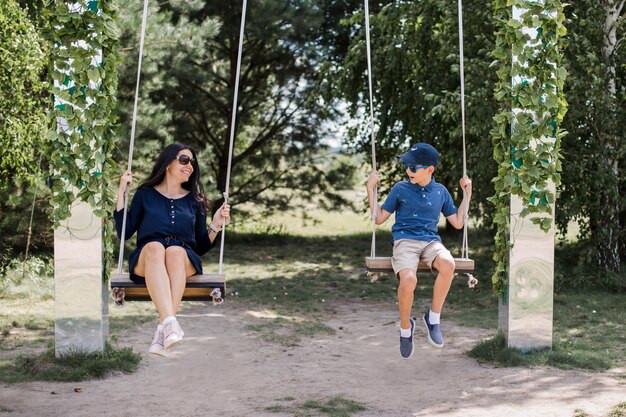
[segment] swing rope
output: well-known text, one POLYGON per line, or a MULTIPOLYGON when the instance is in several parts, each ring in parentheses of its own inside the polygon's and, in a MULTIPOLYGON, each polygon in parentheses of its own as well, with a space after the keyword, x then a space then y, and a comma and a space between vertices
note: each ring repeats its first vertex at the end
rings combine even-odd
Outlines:
MULTIPOLYGON (((461 115, 462 137, 463 163, 463 176, 467 175, 466 135, 465 122, 465 87, 464 70, 463 27, 462 0, 458 0, 458 13, 459 35, 460 86, 461 92, 461 115)), ((469 258, 468 229, 468 207, 469 205, 466 199, 467 194, 464 188, 463 191, 463 199, 467 202, 464 208, 464 217, 463 236, 461 257, 465 259, 469 258)))
MULTIPOLYGON (((460 78, 461 96, 461 116, 462 138, 463 170, 463 176, 467 175, 467 161, 466 144, 465 121, 465 91, 464 68, 463 31, 462 4, 462 0, 458 0, 459 43, 460 78)), ((366 51, 367 56, 369 99, 370 107, 371 135, 372 157, 372 165, 374 172, 376 169, 376 149, 373 102, 373 94, 371 62, 370 37, 369 12, 368 0, 364 0, 365 11, 366 51)), ((468 231, 467 227, 468 217, 468 204, 464 206, 464 215, 463 238, 461 254, 461 258, 465 259, 469 259, 468 231)), ((377 187, 375 187, 373 192, 374 198, 374 211, 372 212, 373 228, 371 250, 371 257, 375 257, 375 242, 376 226, 375 222, 377 210, 377 187)), ((466 199, 466 191, 463 189, 463 198, 466 199)))
MULTIPOLYGON (((140 40, 139 55, 138 59, 137 76, 132 119, 127 170, 131 171, 132 165, 137 115, 141 74, 143 52, 145 39, 145 34, 147 22, 148 6, 148 0, 144 0, 140 40)), ((121 233, 121 239, 118 263, 118 274, 122 274, 123 261, 127 218, 128 197, 129 193, 128 186, 124 193, 124 209, 121 233)))
MULTIPOLYGON (((370 129, 372 153, 372 168, 375 172, 377 168, 376 157, 375 120, 374 117, 373 92, 371 56, 370 36, 369 9, 368 0, 364 0, 364 7, 365 24, 366 34, 366 43, 367 65, 370 115, 370 129)), ((376 221, 378 205, 377 198, 377 185, 373 190, 373 196, 374 202, 372 214, 372 227, 373 229, 371 245, 371 257, 375 257, 376 235, 376 221)))
MULTIPOLYGON (((227 170, 226 177, 225 190, 223 194, 225 204, 228 203, 230 180, 232 159, 235 135, 237 109, 238 103, 238 94, 240 78, 243 46, 243 41, 245 24, 247 7, 247 0, 243 0, 241 21, 239 39, 237 64, 233 100, 229 144, 229 149, 227 170)), ((225 229, 225 218, 222 225, 222 233, 220 245, 220 249, 218 273, 221 274, 222 270, 224 247, 225 229)))
MULTIPOLYGON (((31 243, 32 233, 32 229, 34 217, 34 213, 37 194, 37 184, 35 183, 33 188, 34 188, 32 201, 30 213, 30 217, 28 230, 27 235, 27 241, 22 271, 22 279, 25 279, 27 261, 28 261, 29 252, 29 248, 31 243)), ((41 171, 41 166, 43 153, 43 149, 40 152, 38 165, 36 178, 39 178, 41 171)))

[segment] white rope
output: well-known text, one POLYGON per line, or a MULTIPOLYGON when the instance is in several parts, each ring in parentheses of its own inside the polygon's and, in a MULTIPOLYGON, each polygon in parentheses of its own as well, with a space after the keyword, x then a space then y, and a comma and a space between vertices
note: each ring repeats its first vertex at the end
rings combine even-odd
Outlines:
MULTIPOLYGON (((226 177, 225 190, 223 194, 224 198, 224 204, 228 203, 232 158, 234 143, 236 118, 238 102, 238 95, 241 67, 244 33, 247 5, 247 0, 243 0, 239 40, 237 63, 232 110, 232 114, 230 130, 229 149, 227 170, 226 177)), ((224 246, 225 230, 226 224, 224 219, 222 226, 218 272, 220 275, 222 272, 224 246)))
MULTIPOLYGON (((132 161, 134 149, 134 145, 136 125, 138 106, 141 73, 142 61, 148 10, 148 0, 144 0, 143 12, 141 30, 136 85, 132 119, 127 170, 131 171, 132 165, 132 161)), ((118 263, 118 274, 122 273, 125 238, 127 217, 128 195, 129 191, 127 187, 124 193, 124 208, 121 235, 121 239, 118 263)))
MULTIPOLYGON (((30 243, 31 243, 32 233, 32 229, 34 217, 34 212, 37 194, 37 184, 35 180, 34 186, 32 203, 31 208, 29 224, 27 236, 27 242, 24 259, 23 268, 22 279, 24 279, 26 270, 26 264, 28 260, 30 243)), ((38 166, 36 178, 40 178, 43 150, 40 151, 38 166)))
MULTIPOLYGON (((364 0, 365 31, 366 35, 366 44, 367 66, 369 98, 370 112, 370 130, 372 154, 372 168, 375 172, 377 168, 376 157, 375 122, 374 115, 373 94, 372 71, 372 65, 370 39, 369 9, 368 0, 364 0)), ((373 199, 374 199, 372 215, 372 228, 371 257, 375 257, 376 235, 376 220, 378 208, 377 193, 377 187, 374 187, 373 192, 373 199)))
MULTIPOLYGON (((459 50, 460 72, 461 102, 461 116, 462 134, 463 156, 463 176, 467 175, 466 137, 465 126, 465 92, 464 69, 463 29, 462 0, 458 0, 458 11, 459 33, 459 50)), ((464 207, 464 218, 463 237, 461 258, 469 258, 468 232, 468 228, 467 224, 468 220, 468 203, 466 199, 467 195, 465 189, 463 189, 463 199, 466 203, 464 207)))

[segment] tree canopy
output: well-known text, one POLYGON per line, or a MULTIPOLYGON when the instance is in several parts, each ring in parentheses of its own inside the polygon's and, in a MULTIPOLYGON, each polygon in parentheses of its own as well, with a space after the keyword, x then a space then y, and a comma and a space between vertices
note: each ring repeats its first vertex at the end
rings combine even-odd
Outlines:
POLYGON ((0 188, 5 186, 18 177, 23 178, 32 176, 36 170, 39 153, 45 134, 46 114, 42 92, 46 88, 42 78, 45 62, 44 57, 45 51, 42 47, 43 41, 35 26, 30 20, 26 11, 14 0, 0 2, 0 75, 0 149, 0 188))
MULTIPOLYGON (((362 0, 265 0, 248 4, 230 200, 235 204, 248 202, 265 211, 293 208, 303 202, 342 203, 334 189, 354 185, 356 166, 328 151, 327 141, 339 126, 349 132, 343 147, 367 159, 370 153, 367 87, 362 0)), ((623 284, 622 276, 604 271, 620 272, 626 256, 626 200, 622 194, 625 160, 623 123, 626 106, 624 28, 626 10, 622 0, 583 0, 566 5, 567 46, 563 62, 569 74, 564 88, 569 109, 561 126, 570 133, 562 139, 563 169, 556 204, 556 221, 563 235, 574 220, 580 229, 577 245, 586 248, 578 262, 583 267, 593 267, 594 283, 615 279, 623 284)), ((206 0, 151 2, 142 78, 137 143, 133 165, 141 178, 162 146, 173 141, 185 142, 199 150, 205 181, 211 198, 219 198, 224 188, 241 3, 206 0)), ((435 177, 454 191, 462 171, 457 3, 440 0, 370 2, 376 134, 379 169, 385 174, 382 192, 403 175, 394 158, 412 142, 427 141, 438 147, 442 161, 435 177)), ((34 170, 45 129, 45 114, 51 107, 41 83, 46 51, 41 41, 43 1, 39 0, 11 0, 0 3, 0 89, 4 99, 0 104, 0 176, 2 199, 0 232, 9 234, 33 196, 18 192, 25 182, 12 180, 34 170)), ((486 200, 494 192, 492 180, 496 175, 490 132, 496 108, 494 90, 497 80, 493 54, 495 46, 493 3, 467 0, 464 9, 468 173, 474 180, 472 218, 487 226, 492 224, 493 208, 486 200)), ((135 79, 142 0, 125 1, 117 23, 121 30, 118 105, 119 128, 113 158, 123 165, 126 157, 135 79)))
MULTIPOLYGON (((316 93, 317 80, 322 51, 311 37, 324 17, 312 1, 293 1, 267 0, 258 4, 250 4, 246 21, 230 193, 232 204, 251 203, 266 210, 292 207, 299 201, 316 201, 323 204, 345 202, 334 192, 332 183, 345 168, 345 163, 330 163, 324 139, 328 136, 328 123, 333 120, 334 112, 316 93)), ((166 141, 179 141, 194 147, 199 153, 206 183, 211 183, 209 190, 214 197, 224 192, 227 167, 232 103, 234 89, 241 6, 238 2, 191 2, 177 1, 151 7, 144 62, 138 143, 147 145, 140 153, 146 162, 166 141)), ((122 46, 130 50, 125 67, 121 69, 120 98, 122 113, 122 125, 129 126, 128 109, 134 88, 135 61, 139 0, 127 4, 130 18, 121 22, 123 31, 122 46)))
POLYGON ((603 271, 619 272, 626 258, 626 200, 623 193, 626 164, 625 156, 626 146, 623 124, 626 119, 626 29, 625 25, 626 9, 623 2, 609 0, 597 1, 582 0, 568 5, 569 38, 564 62, 570 74, 565 90, 570 109, 564 121, 564 125, 569 134, 563 145, 564 160, 563 167, 563 186, 557 204, 557 221, 563 230, 571 220, 576 220, 580 228, 580 238, 592 245, 587 259, 580 259, 581 266, 587 262, 603 271))
MULTIPOLYGON (((422 141, 433 144, 441 153, 441 162, 435 173, 437 180, 446 184, 454 191, 458 191, 458 180, 462 174, 462 145, 457 4, 438 0, 428 0, 417 2, 400 1, 387 4, 371 17, 372 61, 372 73, 374 84, 377 153, 381 171, 387 171, 385 190, 402 175, 395 158, 397 154, 404 152, 410 143, 422 141)), ((464 4, 465 36, 465 78, 468 162, 468 174, 474 178, 474 211, 481 214, 481 219, 489 224, 491 207, 484 202, 492 193, 491 179, 495 176, 495 163, 491 157, 491 143, 489 135, 492 117, 495 112, 495 101, 492 96, 496 77, 494 71, 489 69, 491 51, 494 47, 490 5, 483 2, 469 1, 464 4)), ((360 152, 369 156, 371 152, 365 53, 365 38, 362 12, 343 21, 355 34, 344 56, 338 56, 326 67, 329 84, 326 90, 331 97, 349 103, 350 116, 358 121, 350 131, 348 143, 360 152)))

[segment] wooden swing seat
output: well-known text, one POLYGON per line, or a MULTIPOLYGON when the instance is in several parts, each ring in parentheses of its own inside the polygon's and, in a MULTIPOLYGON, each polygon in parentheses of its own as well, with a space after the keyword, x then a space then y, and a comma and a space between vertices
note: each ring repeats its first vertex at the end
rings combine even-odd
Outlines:
MULTIPOLYGON (((366 268, 368 272, 393 273, 391 261, 391 257, 366 257, 366 268)), ((474 261, 467 258, 455 258, 455 273, 470 273, 474 271, 474 261)), ((420 262, 417 267, 418 272, 430 272, 430 269, 425 262, 420 262)))
MULTIPOLYGON (((225 298, 225 274, 203 274, 201 275, 195 275, 187 278, 186 287, 183 296, 183 300, 214 300, 210 293, 216 288, 220 290, 222 300, 225 298)), ((110 285, 111 289, 119 288, 124 290, 125 295, 124 299, 128 301, 146 301, 151 299, 145 284, 139 284, 132 281, 128 272, 121 274, 111 274, 110 285)))

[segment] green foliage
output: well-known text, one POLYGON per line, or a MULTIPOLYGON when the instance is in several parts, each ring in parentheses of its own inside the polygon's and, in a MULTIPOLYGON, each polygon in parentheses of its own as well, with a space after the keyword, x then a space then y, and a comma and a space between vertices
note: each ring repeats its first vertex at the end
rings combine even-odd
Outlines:
POLYGON ((53 238, 51 224, 48 218, 51 210, 48 200, 50 191, 40 178, 32 178, 14 178, 13 182, 0 189, 0 236, 4 237, 0 241, 0 268, 8 262, 17 258, 24 258, 18 254, 24 253, 27 243, 31 209, 33 208, 33 197, 35 197, 31 242, 29 252, 34 253, 52 253, 53 238))
MULTIPOLYGON (((340 177, 350 173, 343 162, 329 163, 329 155, 323 141, 329 134, 326 121, 332 120, 334 110, 318 99, 315 88, 321 51, 311 36, 325 18, 314 1, 306 0, 288 3, 278 0, 263 2, 263 7, 249 7, 246 21, 236 130, 229 197, 241 213, 243 203, 248 202, 267 210, 294 208, 306 202, 316 201, 330 208, 349 203, 333 190, 347 182, 340 177)), ((167 142, 178 141, 194 147, 199 153, 203 177, 210 198, 219 199, 225 191, 232 105, 242 3, 214 1, 193 3, 177 1, 150 5, 143 66, 136 152, 136 171, 140 177, 148 170, 156 153, 167 142)), ((136 43, 139 13, 128 13, 123 16, 121 43, 125 57, 121 71, 119 97, 121 126, 129 126, 136 70, 136 50, 129 47, 136 43)), ((139 10, 142 2, 135 0, 127 4, 128 10, 139 10)), ((120 145, 120 151, 128 149, 125 143, 120 145)))
POLYGON ((0 359, 0 381, 7 383, 34 381, 57 381, 61 382, 78 381, 83 381, 96 378, 101 378, 113 371, 119 371, 128 373, 136 370, 141 359, 140 355, 136 353, 130 348, 116 348, 107 343, 103 352, 71 351, 55 359, 54 349, 50 349, 46 353, 37 356, 21 355, 11 358, 0 359))
POLYGON ((281 403, 264 408, 268 411, 278 413, 288 413, 294 417, 299 416, 303 417, 317 415, 323 415, 331 417, 350 417, 359 412, 367 410, 364 404, 353 400, 348 399, 340 395, 325 400, 309 400, 302 403, 289 403, 295 400, 289 397, 280 399, 281 403))
POLYGON ((15 258, 7 262, 0 264, 0 295, 3 299, 15 297, 16 295, 24 295, 24 293, 18 294, 16 290, 22 285, 26 287, 31 286, 37 286, 47 279, 52 279, 54 275, 53 262, 49 257, 32 257, 25 263, 23 259, 15 258))
POLYGON ((597 248, 594 242, 590 239, 585 239, 577 242, 561 243, 556 246, 555 251, 555 270, 554 285, 556 294, 564 291, 577 289, 582 290, 589 290, 600 289, 622 293, 626 292, 626 281, 622 273, 607 271, 598 268, 596 263, 597 259, 597 248))
POLYGON ((530 1, 517 1, 514 6, 524 10, 519 20, 513 18, 511 2, 503 0, 495 0, 494 7, 496 22, 496 46, 493 53, 495 60, 492 65, 497 71, 499 81, 496 85, 495 96, 502 108, 494 117, 494 127, 491 132, 494 159, 498 162, 498 172, 494 181, 495 195, 489 199, 495 206, 494 222, 497 226, 494 257, 496 265, 492 279, 494 292, 501 295, 506 286, 510 245, 509 234, 510 196, 515 195, 522 200, 521 218, 531 215, 530 220, 546 232, 552 227, 552 205, 556 196, 549 189, 550 183, 560 186, 561 157, 560 153, 561 139, 565 134, 560 126, 567 109, 563 88, 567 72, 562 65, 562 39, 566 33, 563 8, 560 0, 547 0, 541 3, 530 1), (519 57, 513 62, 512 55, 519 57), (529 31, 535 32, 531 38, 529 31))
POLYGON ((41 147, 46 122, 43 93, 46 84, 42 81, 44 66, 44 56, 46 49, 35 25, 30 21, 26 10, 22 9, 15 0, 0 1, 0 64, 0 114, 0 191, 12 183, 15 179, 30 178, 36 169, 38 151, 41 147))
POLYGON ((69 217, 72 203, 77 199, 88 203, 93 207, 95 215, 103 219, 105 223, 104 234, 105 254, 112 255, 111 228, 107 218, 113 210, 113 200, 108 188, 114 161, 110 158, 114 140, 115 119, 112 112, 116 104, 117 74, 118 57, 116 52, 119 34, 115 22, 118 10, 116 0, 94 0, 70 3, 58 0, 46 0, 44 13, 48 24, 44 34, 50 43, 50 90, 55 98, 55 106, 49 116, 52 121, 52 127, 48 134, 47 155, 49 159, 52 188, 52 222, 57 227, 62 219, 69 217))
POLYGON ((621 402, 613 408, 607 416, 608 417, 626 417, 626 402, 621 402))
MULTIPOLYGON (((404 177, 404 171, 397 168, 395 155, 405 151, 408 143, 422 141, 433 143, 442 155, 435 176, 460 198, 458 180, 463 172, 459 60, 457 3, 438 0, 417 1, 385 2, 375 4, 370 12, 373 88, 376 129, 376 150, 378 167, 384 174, 381 194, 386 192, 394 182, 404 177)), ((491 179, 495 176, 496 167, 491 158, 491 146, 489 136, 490 120, 497 109, 491 92, 496 79, 494 71, 489 68, 491 51, 493 47, 493 28, 490 5, 479 1, 464 1, 466 127, 468 162, 468 173, 474 180, 472 215, 477 216, 486 225, 491 224, 490 206, 485 203, 486 197, 493 194, 491 179)), ((344 27, 354 33, 352 41, 343 55, 335 54, 325 65, 327 83, 323 87, 328 99, 348 102, 350 115, 356 122, 351 125, 347 142, 351 148, 371 158, 371 148, 365 36, 363 25, 363 12, 358 12, 343 20, 344 27)))
POLYGON ((517 349, 506 347, 506 340, 503 334, 500 333, 496 336, 482 342, 473 347, 468 353, 468 355, 482 362, 494 362, 501 365, 508 366, 543 366, 547 365, 565 369, 580 369, 605 370, 611 368, 611 363, 607 360, 601 354, 589 352, 580 353, 573 355, 567 352, 561 352, 558 346, 554 346, 552 350, 547 349, 537 350, 533 350, 525 353, 517 349))
POLYGON ((298 320, 295 318, 288 318, 278 317, 268 322, 259 324, 251 324, 246 326, 246 329, 258 333, 263 341, 279 343, 284 346, 291 347, 299 345, 303 336, 311 336, 319 334, 335 334, 334 329, 318 321, 311 321, 310 318, 306 320, 298 320))
POLYGON ((570 222, 577 221, 580 232, 577 239, 590 241, 590 255, 576 260, 582 268, 593 268, 597 270, 597 279, 601 279, 606 274, 622 274, 622 286, 626 284, 621 265, 626 257, 626 201, 623 194, 626 162, 626 134, 623 128, 623 122, 626 118, 626 48, 622 47, 626 39, 624 14, 625 8, 621 11, 622 18, 617 20, 618 12, 614 17, 617 42, 621 46, 614 49, 604 48, 608 36, 606 24, 610 21, 602 2, 582 0, 570 3, 566 10, 568 14, 568 42, 564 58, 564 64, 570 74, 565 89, 570 108, 563 122, 571 138, 563 143, 563 186, 557 205, 557 218, 559 229, 565 233, 570 222), (611 81, 616 87, 612 93, 611 81))

